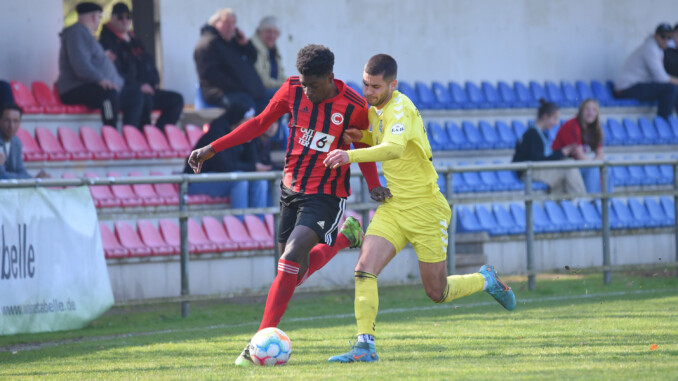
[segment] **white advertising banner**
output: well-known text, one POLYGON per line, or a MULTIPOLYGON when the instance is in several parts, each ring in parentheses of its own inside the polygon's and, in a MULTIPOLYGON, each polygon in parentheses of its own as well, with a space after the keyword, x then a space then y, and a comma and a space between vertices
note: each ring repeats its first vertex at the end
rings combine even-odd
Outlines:
POLYGON ((110 308, 114 302, 101 240, 95 207, 87 186, 64 189, 27 188, 0 189, 0 243, 2 252, 0 259, 0 335, 53 331, 80 328, 99 316, 110 308))

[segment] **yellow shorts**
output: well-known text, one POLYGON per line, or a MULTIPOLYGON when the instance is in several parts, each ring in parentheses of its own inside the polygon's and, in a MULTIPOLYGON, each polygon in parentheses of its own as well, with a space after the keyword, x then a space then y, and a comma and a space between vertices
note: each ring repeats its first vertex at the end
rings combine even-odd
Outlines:
POLYGON ((366 234, 379 236, 391 242, 395 247, 397 254, 409 241, 413 245, 419 261, 430 263, 440 262, 446 260, 448 240, 448 228, 451 216, 451 211, 448 203, 440 192, 437 192, 437 197, 426 203, 404 210, 387 203, 380 205, 367 229, 366 234))

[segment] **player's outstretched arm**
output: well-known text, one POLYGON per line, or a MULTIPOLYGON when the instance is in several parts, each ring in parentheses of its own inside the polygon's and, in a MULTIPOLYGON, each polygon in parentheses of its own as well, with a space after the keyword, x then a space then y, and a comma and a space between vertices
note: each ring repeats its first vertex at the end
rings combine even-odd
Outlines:
POLYGON ((196 174, 200 173, 204 161, 210 159, 217 153, 210 144, 201 148, 195 150, 191 152, 188 161, 189 166, 191 167, 196 174))

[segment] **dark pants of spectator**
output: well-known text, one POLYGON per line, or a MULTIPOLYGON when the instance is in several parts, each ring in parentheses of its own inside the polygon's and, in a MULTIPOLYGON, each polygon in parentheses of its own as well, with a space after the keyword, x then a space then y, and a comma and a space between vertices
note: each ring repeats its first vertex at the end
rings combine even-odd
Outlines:
POLYGON ((616 95, 620 98, 632 98, 641 101, 658 101, 658 106, 657 115, 666 119, 671 115, 674 109, 678 110, 678 86, 668 83, 640 83, 621 91, 616 95))
POLYGON ((89 83, 75 88, 60 95, 62 102, 68 105, 77 105, 82 104, 92 109, 101 109, 102 124, 117 127, 117 116, 119 108, 119 96, 117 90, 106 90, 95 83, 89 83))
POLYGON ((0 81, 0 106, 2 106, 8 104, 13 104, 15 103, 11 89, 11 87, 9 83, 5 81, 1 80, 0 81))
POLYGON ((184 104, 183 96, 176 92, 156 89, 153 95, 147 94, 143 94, 143 109, 141 115, 140 123, 138 125, 139 128, 151 123, 150 119, 151 111, 160 109, 161 113, 155 124, 158 128, 162 129, 167 124, 176 124, 182 112, 184 104))

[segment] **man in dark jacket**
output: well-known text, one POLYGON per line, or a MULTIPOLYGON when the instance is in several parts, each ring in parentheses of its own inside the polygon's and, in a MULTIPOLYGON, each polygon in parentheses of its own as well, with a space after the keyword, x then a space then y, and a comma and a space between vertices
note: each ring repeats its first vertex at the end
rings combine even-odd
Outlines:
POLYGON ((140 128, 151 123, 150 117, 152 110, 158 109, 162 112, 156 123, 157 127, 162 128, 167 124, 176 124, 181 114, 183 107, 183 97, 178 93, 159 89, 159 75, 152 58, 146 51, 139 40, 130 29, 132 25, 132 14, 126 4, 120 2, 115 4, 112 10, 111 19, 102 29, 99 40, 100 44, 111 56, 118 72, 124 79, 126 89, 138 93, 141 100, 141 106, 137 111, 136 120, 132 124, 140 128))
MULTIPOLYGON (((237 104, 247 109, 254 108, 258 114, 266 106, 265 89, 254 67, 257 55, 256 50, 243 33, 236 25, 236 15, 232 9, 222 9, 215 13, 201 30, 201 37, 194 51, 194 58, 199 78, 202 95, 206 102, 226 108, 226 115, 231 106, 237 104)), ((212 123, 222 123, 227 116, 223 115, 212 123)))

